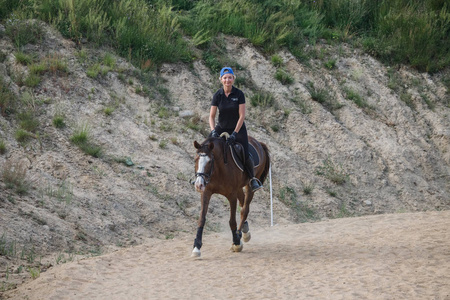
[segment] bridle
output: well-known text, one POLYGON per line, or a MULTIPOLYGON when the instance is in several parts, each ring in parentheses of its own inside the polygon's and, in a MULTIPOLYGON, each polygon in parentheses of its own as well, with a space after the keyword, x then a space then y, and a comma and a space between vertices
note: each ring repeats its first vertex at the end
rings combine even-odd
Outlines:
MULTIPOLYGON (((208 173, 198 172, 195 173, 195 177, 202 177, 205 182, 205 186, 206 185, 210 182, 214 167, 214 156, 211 152, 211 158, 210 156, 211 162, 211 167, 208 173)), ((208 156, 207 154, 203 153, 199 154, 198 153, 199 157, 204 157, 208 156)))

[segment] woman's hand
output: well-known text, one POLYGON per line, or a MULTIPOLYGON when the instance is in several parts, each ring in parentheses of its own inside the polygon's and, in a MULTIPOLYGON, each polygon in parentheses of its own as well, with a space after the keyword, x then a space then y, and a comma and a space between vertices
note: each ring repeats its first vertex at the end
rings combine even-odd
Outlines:
POLYGON ((217 131, 213 129, 210 134, 211 137, 218 138, 219 136, 220 135, 216 132, 217 131))
POLYGON ((234 130, 233 133, 229 136, 227 140, 227 144, 232 145, 234 145, 236 142, 236 136, 237 134, 234 130))

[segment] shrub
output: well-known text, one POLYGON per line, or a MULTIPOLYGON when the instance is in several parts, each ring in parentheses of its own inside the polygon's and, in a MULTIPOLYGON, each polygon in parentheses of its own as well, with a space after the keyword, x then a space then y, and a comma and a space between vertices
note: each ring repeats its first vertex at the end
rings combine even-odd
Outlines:
POLYGON ((164 140, 161 140, 159 144, 159 148, 164 149, 168 148, 167 147, 167 142, 164 138, 164 140))
POLYGON ((168 116, 169 118, 169 112, 167 108, 163 106, 162 105, 159 109, 157 114, 159 118, 166 119, 168 116))
POLYGON ((47 64, 46 66, 45 61, 41 61, 40 63, 36 64, 32 64, 29 68, 31 74, 41 74, 45 73, 48 69, 47 64))
POLYGON ((271 124, 271 129, 275 132, 279 132, 280 128, 281 127, 277 124, 273 124, 272 126, 271 124))
POLYGON ((262 92, 258 92, 251 96, 250 101, 251 105, 255 107, 258 106, 266 107, 270 107, 274 105, 275 100, 273 95, 271 93, 260 91, 262 92))
POLYGON ((217 53, 212 51, 213 50, 208 50, 203 53, 202 57, 204 61, 206 66, 215 74, 218 74, 221 69, 225 64, 222 60, 221 57, 221 53, 217 53))
POLYGON ((2 140, 0 140, 0 153, 1 155, 5 154, 7 150, 5 142, 2 140))
POLYGON ((66 125, 64 119, 65 119, 63 115, 58 115, 58 114, 53 117, 52 122, 55 127, 60 129, 65 127, 66 125))
POLYGON ((15 53, 15 57, 17 62, 23 65, 27 65, 32 63, 32 59, 31 56, 24 53, 20 51, 19 51, 15 53))
POLYGON ((292 83, 293 83, 294 79, 293 79, 292 75, 291 75, 286 71, 280 68, 276 70, 275 78, 279 81, 284 85, 288 85, 292 83))
POLYGON ((202 48, 202 47, 207 45, 211 40, 211 34, 209 30, 205 31, 203 30, 205 29, 200 29, 202 30, 197 31, 192 38, 192 42, 194 46, 202 48))
POLYGON ((15 189, 18 194, 26 194, 29 188, 29 184, 26 178, 26 174, 27 170, 26 166, 18 162, 14 162, 9 160, 4 163, 1 173, 1 176, 5 184, 7 189, 15 189))
POLYGON ((52 55, 47 57, 46 57, 44 62, 47 66, 47 70, 50 71, 54 73, 58 71, 60 72, 67 73, 69 70, 66 61, 57 55, 52 55))
POLYGON ((140 66, 144 62, 148 60, 153 64, 158 64, 162 62, 189 61, 190 59, 189 49, 179 30, 178 14, 172 12, 172 8, 161 2, 154 3, 143 0, 104 1, 91 0, 79 1, 73 1, 70 6, 64 1, 42 0, 36 14, 49 23, 53 24, 67 37, 77 41, 85 38, 99 45, 108 44, 112 45, 122 57, 126 57, 136 65, 140 66))
POLYGON ((23 111, 25 112, 21 112, 18 116, 19 121, 20 119, 20 127, 25 130, 31 132, 36 132, 37 129, 39 125, 39 121, 38 120, 31 111, 23 111))
POLYGON ((4 52, 0 50, 0 63, 2 63, 6 60, 7 54, 4 52))
POLYGON ((409 107, 413 110, 417 109, 416 108, 415 104, 412 98, 411 94, 410 94, 406 92, 401 92, 400 97, 401 100, 409 107))
POLYGON ((21 20, 17 19, 14 13, 6 23, 5 30, 6 28, 6 33, 12 40, 15 45, 19 48, 29 43, 34 44, 42 37, 43 31, 41 27, 38 22, 26 20, 21 20))
POLYGON ((32 136, 28 131, 22 129, 18 129, 15 133, 15 139, 20 143, 24 143, 28 141, 32 136))
POLYGON ((448 30, 450 21, 450 17, 446 10, 445 6, 437 11, 430 9, 424 8, 426 1, 422 3, 410 1, 404 5, 399 5, 400 1, 396 1, 394 5, 383 4, 380 9, 381 13, 376 29, 378 40, 373 49, 384 60, 393 63, 408 63, 422 71, 426 71, 433 72, 442 68, 450 62, 450 51, 448 30))
POLYGON ((70 141, 76 145, 78 145, 86 143, 88 140, 89 131, 89 127, 85 125, 83 126, 82 126, 75 131, 70 139, 70 141))
POLYGON ((310 195, 314 189, 315 188, 314 184, 310 183, 306 183, 303 188, 303 193, 306 195, 310 195))
POLYGON ((0 1, 0 19, 5 19, 16 9, 21 5, 21 1, 20 1, 1 0, 0 1))
POLYGON ((312 111, 311 105, 310 105, 303 99, 297 96, 293 98, 292 97, 291 101, 298 105, 300 109, 300 111, 304 114, 310 114, 312 111))
MULTIPOLYGON (((110 1, 98 0, 66 1, 43 0, 37 1, 22 1, 0 0, 0 19, 5 18, 13 11, 39 18, 59 29, 63 35, 78 42, 83 38, 100 45, 107 44, 115 48, 119 54, 141 68, 153 68, 164 62, 192 61, 191 45, 210 48, 213 39, 220 33, 244 37, 271 55, 284 46, 299 59, 305 59, 304 47, 307 42, 314 45, 317 39, 324 38, 330 42, 350 40, 362 44, 367 51, 390 63, 407 63, 421 70, 433 72, 445 68, 450 63, 449 21, 448 6, 445 0, 421 1, 404 0, 378 1, 363 0, 273 1, 231 0, 226 2, 210 0, 198 1, 183 0, 165 1, 133 0, 110 1), (183 39, 183 35, 190 35, 191 39, 183 39)), ((19 28, 38 23, 21 21, 13 14, 5 26, 17 45, 23 45, 27 35, 39 37, 39 32, 32 34, 32 30, 19 28)))
POLYGON ((347 180, 348 176, 344 171, 342 167, 342 165, 335 164, 330 158, 327 158, 327 159, 323 161, 323 165, 317 168, 316 173, 318 175, 319 175, 323 176, 331 181, 336 184, 340 185, 344 184, 347 180))
POLYGON ((41 81, 41 80, 40 76, 32 73, 30 73, 26 78, 24 82, 25 86, 30 87, 35 87, 39 85, 41 81))
POLYGON ((345 88, 344 90, 346 94, 347 99, 348 99, 354 102, 357 106, 361 108, 366 108, 370 106, 368 104, 357 92, 350 88, 345 88))
POLYGON ((112 113, 115 111, 115 108, 110 106, 106 107, 105 107, 103 111, 104 111, 105 115, 109 116, 113 114, 112 113))
POLYGON ((278 68, 279 66, 280 68, 283 64, 283 60, 281 56, 277 55, 273 55, 271 58, 271 61, 274 66, 278 68))
POLYGON ((186 127, 195 131, 200 131, 202 127, 201 124, 201 120, 199 116, 194 116, 184 121, 186 127))
POLYGON ((102 150, 100 146, 92 144, 93 143, 83 143, 78 145, 81 150, 85 153, 93 157, 98 158, 102 156, 102 150))
POLYGON ((8 85, 3 81, 3 77, 0 76, 0 113, 5 116, 6 115, 11 114, 14 110, 17 101, 16 97, 11 91, 8 87, 8 85))
POLYGON ((87 76, 91 78, 97 78, 99 74, 100 70, 100 65, 101 64, 97 63, 88 68, 88 70, 86 72, 87 76))
POLYGON ((96 145, 91 142, 89 136, 90 136, 89 131, 90 130, 88 125, 83 125, 76 129, 75 131, 71 137, 70 140, 73 144, 77 146, 85 153, 92 156, 97 158, 102 156, 102 151, 101 147, 96 145))
POLYGON ((325 62, 324 66, 328 69, 331 70, 335 68, 336 66, 336 59, 330 59, 326 62, 325 62))
POLYGON ((312 82, 309 82, 309 84, 307 87, 312 99, 322 104, 324 104, 328 102, 328 99, 330 96, 327 90, 323 88, 316 88, 312 82))
POLYGON ((331 111, 338 109, 342 107, 342 104, 341 104, 335 100, 326 88, 316 88, 312 82, 309 82, 306 87, 308 90, 313 100, 318 102, 327 109, 331 111))
POLYGON ((108 67, 112 69, 115 67, 116 63, 116 61, 112 54, 108 53, 106 53, 103 58, 103 64, 108 67))

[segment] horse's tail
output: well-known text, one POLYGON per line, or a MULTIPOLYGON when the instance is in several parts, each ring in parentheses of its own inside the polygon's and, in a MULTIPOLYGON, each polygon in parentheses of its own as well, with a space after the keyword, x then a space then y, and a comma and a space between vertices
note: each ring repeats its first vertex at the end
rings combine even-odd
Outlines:
POLYGON ((261 142, 260 143, 264 151, 265 155, 266 156, 264 169, 259 179, 263 184, 269 174, 270 164, 270 155, 269 150, 266 144, 261 142))

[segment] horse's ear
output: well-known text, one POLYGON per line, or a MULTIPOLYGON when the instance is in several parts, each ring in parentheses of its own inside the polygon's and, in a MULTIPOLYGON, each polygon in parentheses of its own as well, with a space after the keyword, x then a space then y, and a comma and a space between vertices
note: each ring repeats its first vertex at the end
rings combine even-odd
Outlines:
POLYGON ((201 145, 196 141, 194 141, 194 146, 196 149, 200 149, 201 147, 201 145))

